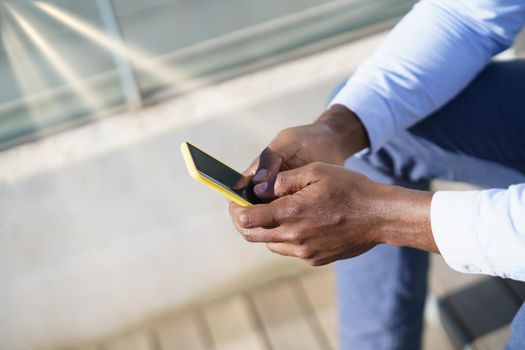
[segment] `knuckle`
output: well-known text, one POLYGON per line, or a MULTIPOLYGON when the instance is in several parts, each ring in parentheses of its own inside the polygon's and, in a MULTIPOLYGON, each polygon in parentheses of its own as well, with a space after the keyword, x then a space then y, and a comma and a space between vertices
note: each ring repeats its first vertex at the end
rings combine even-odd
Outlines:
POLYGON ((299 217, 300 214, 301 216, 302 209, 300 206, 294 203, 291 203, 291 205, 287 205, 286 208, 286 216, 291 218, 295 218, 299 217))
POLYGON ((296 244, 297 245, 301 245, 303 242, 303 238, 301 233, 297 231, 295 231, 288 234, 290 243, 296 244))
POLYGON ((308 170, 311 175, 317 175, 321 173, 323 169, 323 163, 319 162, 316 161, 316 162, 311 163, 308 170))
POLYGON ((296 254, 297 257, 303 260, 310 260, 314 257, 315 253, 310 249, 307 247, 299 247, 296 254))

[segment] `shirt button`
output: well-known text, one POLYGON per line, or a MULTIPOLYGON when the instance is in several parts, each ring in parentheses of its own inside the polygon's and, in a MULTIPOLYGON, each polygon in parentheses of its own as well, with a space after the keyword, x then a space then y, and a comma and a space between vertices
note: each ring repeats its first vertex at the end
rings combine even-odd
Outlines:
POLYGON ((482 270, 478 267, 473 265, 466 265, 465 268, 468 272, 476 273, 480 273, 481 271, 482 270))

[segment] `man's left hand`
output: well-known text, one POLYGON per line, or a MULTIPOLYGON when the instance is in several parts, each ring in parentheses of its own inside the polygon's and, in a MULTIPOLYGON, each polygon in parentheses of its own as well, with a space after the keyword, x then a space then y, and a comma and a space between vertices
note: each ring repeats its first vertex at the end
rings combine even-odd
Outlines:
MULTIPOLYGON (((247 241, 265 243, 270 251, 283 255, 297 257, 306 261, 313 266, 325 265, 334 261, 357 256, 382 243, 400 246, 409 246, 433 252, 438 252, 430 228, 430 204, 433 193, 406 189, 374 183, 364 176, 341 167, 317 162, 299 168, 279 173, 273 185, 273 191, 277 199, 270 203, 243 207, 230 203, 230 212, 235 226, 247 241)), ((257 185, 256 192, 269 184, 265 182, 257 185)))

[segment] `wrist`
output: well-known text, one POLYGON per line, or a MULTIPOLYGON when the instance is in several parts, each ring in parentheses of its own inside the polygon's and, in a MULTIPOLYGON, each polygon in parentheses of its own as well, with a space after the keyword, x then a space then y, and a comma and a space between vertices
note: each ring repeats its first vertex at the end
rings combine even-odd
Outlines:
POLYGON ((355 113, 343 105, 336 104, 332 106, 327 110, 317 119, 315 123, 320 123, 327 126, 344 156, 348 157, 368 147, 370 143, 365 127, 355 113))
POLYGON ((422 191, 414 190, 393 186, 379 185, 384 187, 385 195, 382 195, 383 199, 387 198, 386 202, 387 208, 384 209, 379 231, 379 242, 395 246, 411 247, 431 252, 439 252, 432 234, 430 219, 431 215, 430 210, 433 193, 429 191, 422 191))

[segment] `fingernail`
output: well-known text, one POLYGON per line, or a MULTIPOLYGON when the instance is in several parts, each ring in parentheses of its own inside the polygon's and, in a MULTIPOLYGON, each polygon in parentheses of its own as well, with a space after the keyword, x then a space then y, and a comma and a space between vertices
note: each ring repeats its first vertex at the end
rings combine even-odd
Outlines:
POLYGON ((267 182, 263 182, 263 183, 258 184, 254 186, 254 192, 258 195, 262 194, 266 191, 268 187, 268 183, 267 182))
POLYGON ((268 173, 269 172, 265 169, 260 169, 255 175, 253 179, 253 180, 258 181, 265 179, 268 173))

